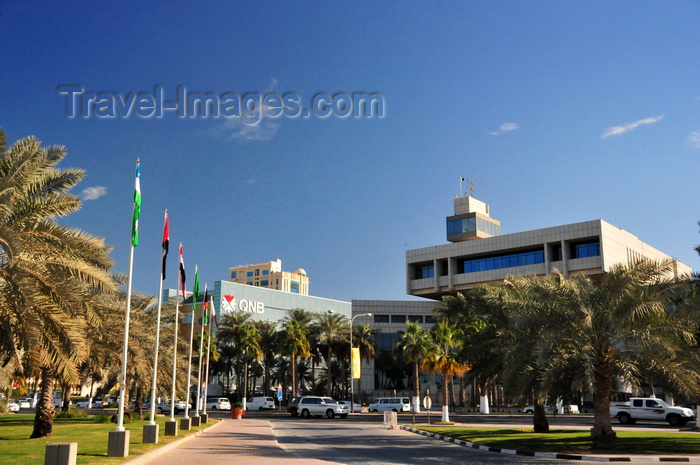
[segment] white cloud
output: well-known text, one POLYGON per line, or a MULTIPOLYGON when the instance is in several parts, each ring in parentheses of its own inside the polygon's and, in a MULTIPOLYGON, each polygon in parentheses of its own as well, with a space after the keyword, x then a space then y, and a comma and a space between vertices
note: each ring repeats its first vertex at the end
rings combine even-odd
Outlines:
POLYGON ((500 125, 498 131, 488 132, 488 135, 499 136, 519 129, 519 125, 516 123, 504 123, 500 125))
POLYGON ((659 115, 659 116, 642 119, 634 122, 619 126, 609 127, 603 134, 602 138, 606 138, 610 136, 623 134, 629 131, 633 130, 642 125, 647 125, 656 123, 663 119, 664 115, 659 115))
MULTIPOLYGON (((254 111, 246 111, 246 116, 234 117, 227 117, 222 125, 214 129, 214 133, 232 139, 247 141, 264 141, 272 139, 277 133, 280 127, 279 123, 266 119, 265 114, 260 107, 260 101, 257 101, 254 111)), ((261 97, 268 93, 277 91, 278 82, 276 78, 271 78, 269 87, 263 92, 259 94, 261 97)))
POLYGON ((700 130, 691 133, 687 138, 687 142, 695 148, 696 148, 700 149, 700 130))
POLYGON ((82 200, 87 201, 91 200, 95 200, 107 194, 107 188, 100 186, 95 186, 93 187, 89 187, 83 190, 80 196, 82 200))

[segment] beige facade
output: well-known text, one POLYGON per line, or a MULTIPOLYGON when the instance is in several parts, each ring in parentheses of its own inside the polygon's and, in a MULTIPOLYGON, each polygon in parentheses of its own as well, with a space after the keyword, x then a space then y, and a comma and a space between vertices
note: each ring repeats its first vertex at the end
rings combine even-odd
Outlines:
MULTIPOLYGON (((473 237, 469 240, 459 239, 452 243, 406 251, 406 294, 438 300, 442 297, 489 282, 497 282, 514 275, 545 275, 555 268, 568 274, 601 275, 616 264, 628 264, 641 258, 663 261, 672 258, 643 242, 636 236, 599 219, 590 221, 504 235, 473 237)), ((462 215, 465 202, 458 197, 455 201, 455 216, 448 217, 448 240, 452 240, 450 220, 462 215)), ((692 274, 691 268, 674 260, 674 277, 692 274)))
POLYGON ((230 268, 228 281, 235 283, 242 284, 294 293, 302 295, 309 295, 309 280, 304 269, 298 269, 293 272, 282 271, 282 263, 280 259, 277 260, 237 266, 230 268))

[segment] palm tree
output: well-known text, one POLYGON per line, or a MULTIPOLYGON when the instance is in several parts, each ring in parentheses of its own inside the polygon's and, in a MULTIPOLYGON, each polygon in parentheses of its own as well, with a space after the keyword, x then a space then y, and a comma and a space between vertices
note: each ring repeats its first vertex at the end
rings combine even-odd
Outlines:
POLYGON ((449 421, 449 393, 448 384, 455 375, 464 371, 468 368, 466 364, 457 359, 457 353, 462 348, 464 332, 455 325, 451 325, 444 321, 437 323, 430 333, 432 344, 430 352, 423 362, 423 366, 433 372, 439 372, 442 377, 443 400, 442 413, 442 421, 446 422, 449 421))
POLYGON ((307 328, 300 320, 289 320, 284 323, 283 329, 280 335, 280 351, 282 355, 290 356, 292 391, 293 395, 296 395, 297 389, 297 357, 310 357, 310 345, 307 336, 307 328))
POLYGON ((419 368, 421 361, 429 355, 432 349, 432 343, 428 331, 422 329, 418 323, 410 322, 406 322, 406 331, 399 331, 399 337, 396 341, 394 350, 397 357, 413 364, 413 380, 414 388, 413 411, 418 413, 420 402, 420 387, 419 368))
POLYGON ((262 359, 264 371, 263 390, 263 394, 267 396, 267 389, 271 389, 271 371, 278 349, 278 339, 277 322, 269 322, 259 321, 254 323, 261 336, 260 347, 263 354, 262 359))
POLYGON ((66 155, 65 148, 57 146, 42 148, 36 137, 28 137, 7 148, 5 134, 0 128, 0 328, 2 357, 20 367, 25 360, 24 369, 40 368, 42 398, 37 405, 33 438, 50 436, 55 412, 52 392, 55 378, 77 383, 79 377, 78 368, 86 356, 85 331, 88 324, 99 324, 87 303, 96 289, 107 291, 113 290, 115 286, 108 272, 112 265, 104 241, 79 230, 63 227, 55 220, 79 210, 81 199, 68 193, 83 177, 84 171, 76 169, 60 169, 55 167, 66 155))
POLYGON ((247 390, 249 365, 251 361, 258 361, 262 358, 263 354, 260 346, 261 336, 253 323, 249 314, 237 313, 227 313, 224 317, 219 328, 218 338, 220 342, 232 345, 234 354, 238 357, 242 358, 243 366, 243 386, 242 399, 244 406, 247 398, 247 390))
MULTIPOLYGON (((326 367, 327 373, 332 373, 330 369, 331 367, 333 344, 336 339, 343 336, 347 331, 347 326, 344 315, 336 313, 323 313, 315 315, 315 321, 314 326, 316 327, 320 337, 319 342, 327 347, 326 367)), ((326 396, 330 397, 331 395, 333 376, 326 376, 326 396)))
MULTIPOLYGON (((615 449, 616 435, 611 426, 609 408, 613 380, 618 378, 637 388, 646 383, 643 368, 653 353, 657 366, 664 366, 657 373, 675 393, 689 395, 697 393, 700 379, 697 360, 688 360, 695 354, 697 309, 676 312, 670 304, 670 293, 688 283, 669 279, 671 263, 658 263, 645 260, 628 265, 615 265, 596 283, 584 275, 567 276, 556 270, 545 278, 526 277, 509 279, 505 284, 508 294, 504 304, 520 310, 527 318, 522 320, 521 326, 540 327, 545 350, 538 353, 556 352, 568 354, 564 361, 575 355, 577 362, 585 370, 594 394, 594 425, 591 432, 593 447, 597 449, 615 449), (526 288, 528 292, 520 292, 520 288, 526 288)), ((562 363, 545 370, 545 375, 561 369, 562 363)))

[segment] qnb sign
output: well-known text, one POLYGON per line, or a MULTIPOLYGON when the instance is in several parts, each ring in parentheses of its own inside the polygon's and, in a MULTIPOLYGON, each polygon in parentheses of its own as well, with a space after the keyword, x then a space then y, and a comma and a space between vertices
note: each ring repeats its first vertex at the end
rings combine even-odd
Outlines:
POLYGON ((223 295, 221 301, 221 307, 222 311, 237 311, 249 313, 257 313, 262 314, 266 310, 263 302, 244 299, 237 300, 234 295, 223 295))

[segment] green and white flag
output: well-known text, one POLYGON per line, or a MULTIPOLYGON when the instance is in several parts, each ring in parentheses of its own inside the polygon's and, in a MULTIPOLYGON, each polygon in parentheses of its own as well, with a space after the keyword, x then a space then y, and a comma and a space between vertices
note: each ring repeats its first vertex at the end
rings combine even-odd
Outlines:
POLYGON ((133 247, 138 246, 139 237, 138 236, 138 226, 140 214, 141 206, 140 174, 140 160, 137 160, 136 174, 135 181, 134 204, 133 214, 132 229, 132 233, 131 237, 133 247))

